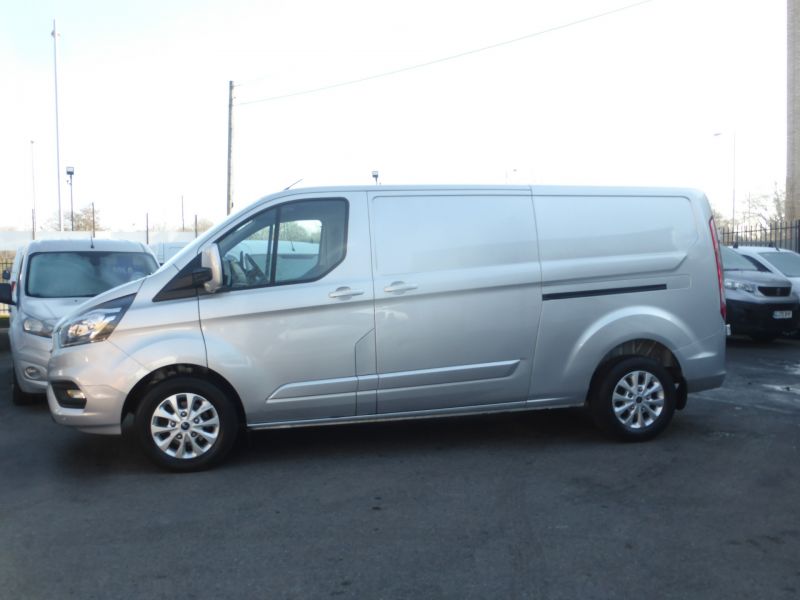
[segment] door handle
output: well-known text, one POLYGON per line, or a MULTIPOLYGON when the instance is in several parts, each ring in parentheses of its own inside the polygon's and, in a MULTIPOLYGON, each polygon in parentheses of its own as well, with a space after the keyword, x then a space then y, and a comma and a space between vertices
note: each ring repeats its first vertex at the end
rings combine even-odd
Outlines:
POLYGON ((339 287, 334 291, 329 293, 329 298, 334 299, 346 299, 364 294, 364 290, 353 290, 348 287, 339 287))
POLYGON ((417 289, 417 284, 410 283, 406 283, 402 281, 395 281, 388 286, 384 288, 384 292, 389 293, 396 293, 400 294, 409 291, 417 289))

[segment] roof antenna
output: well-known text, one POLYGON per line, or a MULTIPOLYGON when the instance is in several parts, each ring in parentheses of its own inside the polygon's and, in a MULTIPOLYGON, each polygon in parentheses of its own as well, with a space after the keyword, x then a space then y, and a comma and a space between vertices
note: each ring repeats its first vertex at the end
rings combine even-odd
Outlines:
POLYGON ((285 188, 284 189, 283 191, 287 191, 297 184, 303 181, 303 178, 301 178, 299 179, 285 188))

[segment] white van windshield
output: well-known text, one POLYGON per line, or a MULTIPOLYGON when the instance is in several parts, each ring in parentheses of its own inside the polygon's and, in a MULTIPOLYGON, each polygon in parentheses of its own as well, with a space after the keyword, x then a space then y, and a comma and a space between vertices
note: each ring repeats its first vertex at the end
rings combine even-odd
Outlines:
POLYGON ((157 269, 157 263, 151 255, 144 253, 122 252, 66 252, 48 252, 33 254, 29 258, 26 283, 27 296, 43 298, 92 297, 119 285, 149 275, 157 269))

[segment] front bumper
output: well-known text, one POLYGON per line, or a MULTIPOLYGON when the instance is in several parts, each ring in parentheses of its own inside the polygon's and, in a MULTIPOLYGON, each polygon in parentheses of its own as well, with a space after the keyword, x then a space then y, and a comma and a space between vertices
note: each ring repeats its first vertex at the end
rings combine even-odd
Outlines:
POLYGON ((778 335, 783 332, 792 331, 798 327, 798 318, 800 318, 800 305, 796 302, 776 302, 762 303, 748 302, 728 299, 727 303, 727 321, 731 326, 732 334, 765 335, 778 335), (792 311, 792 317, 788 319, 775 319, 775 312, 792 311))
POLYGON ((22 391, 29 394, 45 394, 47 387, 47 368, 52 343, 51 339, 20 331, 15 333, 12 345, 12 355, 17 384, 22 391))
POLYGON ((145 373, 140 365, 107 340, 94 344, 89 344, 56 350, 51 357, 48 368, 48 379, 51 383, 47 387, 47 395, 50 412, 57 423, 74 427, 90 433, 121 434, 122 410, 130 389, 145 373), (52 383, 69 383, 81 390, 85 396, 87 402, 83 408, 74 408, 61 405, 53 389, 52 383))

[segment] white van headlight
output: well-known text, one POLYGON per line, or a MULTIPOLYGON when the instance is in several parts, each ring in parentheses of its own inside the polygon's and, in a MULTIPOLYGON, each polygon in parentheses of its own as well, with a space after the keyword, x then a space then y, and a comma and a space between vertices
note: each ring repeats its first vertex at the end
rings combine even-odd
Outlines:
POLYGON ((31 317, 24 317, 22 323, 22 327, 25 332, 35 335, 47 338, 51 337, 53 330, 55 324, 51 321, 46 321, 31 317))
POLYGON ((103 341, 109 337, 135 298, 135 294, 116 299, 90 308, 79 315, 61 324, 58 331, 58 338, 61 347, 65 347, 103 341))

